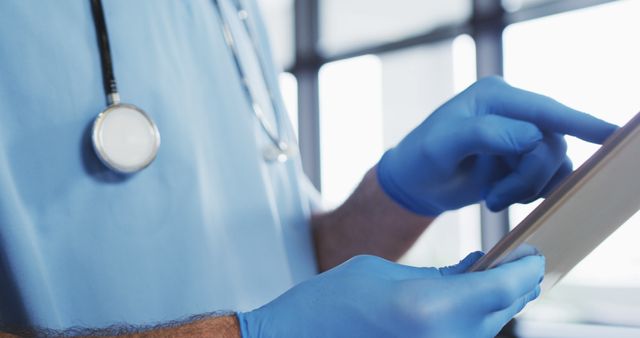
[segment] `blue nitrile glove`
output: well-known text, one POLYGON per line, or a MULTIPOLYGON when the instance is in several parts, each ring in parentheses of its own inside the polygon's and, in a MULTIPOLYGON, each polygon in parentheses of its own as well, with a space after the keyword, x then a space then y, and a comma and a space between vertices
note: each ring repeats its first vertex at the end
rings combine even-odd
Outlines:
POLYGON ((511 87, 500 78, 490 77, 479 81, 438 109, 399 143, 396 147, 386 152, 377 166, 378 179, 383 190, 394 200, 411 211, 428 216, 435 216, 447 210, 452 210, 484 200, 490 209, 496 211, 515 203, 527 203, 545 195, 557 184, 572 172, 572 165, 566 154, 566 145, 563 135, 573 135, 590 142, 601 143, 616 130, 616 126, 569 108, 547 97, 511 87))
POLYGON ((298 285, 268 304, 254 311, 238 314, 243 338, 368 337, 415 337, 484 338, 494 337, 508 321, 539 295, 544 269, 544 258, 540 256, 528 256, 487 271, 470 273, 464 273, 483 254, 474 252, 456 266, 441 269, 431 268, 417 268, 401 265, 372 256, 358 256, 335 268, 298 285))

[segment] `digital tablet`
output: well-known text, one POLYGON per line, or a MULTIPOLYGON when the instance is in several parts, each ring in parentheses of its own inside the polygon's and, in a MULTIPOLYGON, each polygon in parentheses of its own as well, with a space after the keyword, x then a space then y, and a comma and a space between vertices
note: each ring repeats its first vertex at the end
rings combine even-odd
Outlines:
POLYGON ((519 224, 500 241, 483 257, 471 267, 469 271, 482 271, 515 259, 531 251, 535 248, 546 257, 546 272, 541 291, 546 292, 559 281, 575 266, 640 209, 640 112, 629 122, 613 134, 599 150, 562 183, 535 209, 519 224))

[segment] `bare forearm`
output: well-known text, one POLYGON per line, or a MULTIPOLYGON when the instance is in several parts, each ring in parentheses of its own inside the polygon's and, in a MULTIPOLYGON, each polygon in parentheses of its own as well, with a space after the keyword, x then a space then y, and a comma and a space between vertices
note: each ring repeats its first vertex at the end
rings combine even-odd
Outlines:
POLYGON ((32 329, 30 330, 10 330, 14 333, 0 333, 0 338, 27 337, 107 337, 134 338, 139 338, 174 337, 178 338, 199 337, 222 338, 241 338, 238 321, 234 315, 218 316, 203 315, 201 316, 196 316, 188 320, 179 322, 173 322, 152 327, 138 327, 127 325, 118 325, 107 328, 98 329, 82 328, 73 328, 65 330, 32 329))
POLYGON ((320 270, 324 271, 345 261, 358 254, 371 254, 391 260, 396 260, 404 254, 434 219, 411 213, 394 202, 382 191, 378 183, 375 168, 369 171, 349 199, 337 209, 328 213, 313 215, 312 222, 320 270))

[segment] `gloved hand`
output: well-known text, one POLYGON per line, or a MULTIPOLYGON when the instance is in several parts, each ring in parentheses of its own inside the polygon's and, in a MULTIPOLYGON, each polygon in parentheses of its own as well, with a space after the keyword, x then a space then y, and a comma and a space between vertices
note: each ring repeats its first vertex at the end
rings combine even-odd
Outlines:
POLYGON ((540 290, 539 284, 544 274, 544 258, 540 256, 528 256, 484 272, 464 273, 483 254, 474 252, 456 266, 445 268, 415 268, 394 263, 372 256, 358 256, 339 266, 298 285, 265 306, 251 312, 238 314, 243 338, 292 337, 298 338, 311 337, 413 337, 484 338, 494 337, 505 324, 531 301, 538 297, 540 290))
POLYGON ((383 190, 394 200, 411 211, 428 216, 435 216, 445 211, 455 209, 484 200, 490 209, 496 211, 518 202, 527 203, 545 195, 556 185, 572 172, 572 164, 566 154, 566 145, 563 135, 569 134, 590 142, 601 143, 616 130, 616 126, 564 106, 550 98, 511 87, 500 78, 490 77, 479 81, 438 109, 394 148, 386 152, 377 166, 378 179, 383 190))

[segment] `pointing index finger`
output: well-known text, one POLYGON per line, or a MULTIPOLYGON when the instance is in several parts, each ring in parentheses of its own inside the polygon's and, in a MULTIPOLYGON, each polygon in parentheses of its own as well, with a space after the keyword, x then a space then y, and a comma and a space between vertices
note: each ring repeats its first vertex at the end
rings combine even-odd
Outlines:
POLYGON ((589 142, 601 144, 614 132, 619 128, 617 126, 585 113, 570 108, 548 97, 523 90, 510 86, 500 78, 491 78, 483 80, 486 84, 480 84, 481 91, 479 98, 488 113, 504 116, 533 123, 541 129, 545 131, 575 136, 589 142))

